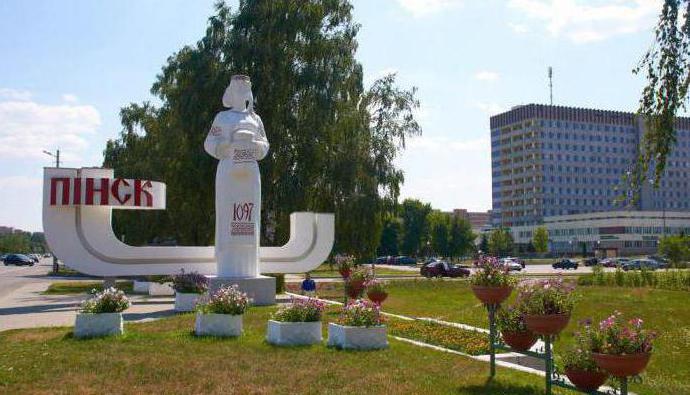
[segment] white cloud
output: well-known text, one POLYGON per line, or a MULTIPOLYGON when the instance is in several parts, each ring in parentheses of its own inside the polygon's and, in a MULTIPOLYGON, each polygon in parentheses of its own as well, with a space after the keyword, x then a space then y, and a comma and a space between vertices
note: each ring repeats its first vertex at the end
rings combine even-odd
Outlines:
POLYGON ((407 144, 406 150, 425 151, 428 153, 436 153, 443 152, 450 153, 473 152, 481 152, 486 150, 490 151, 490 143, 489 138, 463 139, 435 138, 422 136, 410 139, 407 144))
POLYGON ((661 9, 660 0, 601 0, 594 2, 589 2, 577 0, 511 0, 509 6, 517 10, 529 18, 545 23, 546 30, 555 37, 563 36, 575 43, 585 43, 604 40, 619 35, 633 33, 653 28, 656 17, 661 9))
POLYGON ((397 0, 397 3, 407 12, 417 18, 426 16, 459 7, 463 4, 463 0, 397 0))
POLYGON ((88 138, 95 133, 101 122, 101 116, 94 106, 86 105, 79 105, 69 102, 57 105, 42 104, 29 100, 31 94, 27 92, 21 97, 28 100, 19 100, 16 95, 12 97, 6 95, 4 100, 0 98, 0 158, 20 158, 27 159, 43 157, 42 149, 53 149, 58 147, 77 156, 85 151, 89 143, 88 138))
POLYGON ((62 96, 62 100, 68 103, 74 103, 78 102, 78 98, 76 95, 72 94, 63 94, 62 96))
POLYGON ((363 81, 365 88, 369 87, 377 80, 387 75, 391 74, 398 73, 398 69, 391 67, 387 67, 365 76, 363 81))
POLYGON ((0 88, 0 100, 27 101, 31 99, 31 92, 24 90, 20 90, 8 88, 0 88))
POLYGON ((508 23, 509 28, 515 32, 515 33, 520 34, 528 33, 530 30, 528 26, 524 24, 510 23, 508 23))
POLYGON ((507 109, 506 107, 497 103, 493 102, 475 101, 472 105, 488 115, 494 115, 503 112, 507 109))
POLYGON ((486 70, 482 70, 475 73, 474 78, 480 81, 485 81, 492 82, 497 81, 500 77, 499 73, 491 71, 486 70))

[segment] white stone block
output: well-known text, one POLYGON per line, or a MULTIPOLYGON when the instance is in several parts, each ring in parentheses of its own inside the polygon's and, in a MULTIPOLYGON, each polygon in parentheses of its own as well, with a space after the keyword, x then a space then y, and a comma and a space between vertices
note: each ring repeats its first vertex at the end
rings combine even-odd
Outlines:
POLYGON ((388 348, 387 329, 385 325, 370 327, 361 327, 345 326, 333 323, 329 323, 328 332, 328 346, 333 346, 339 348, 346 349, 367 350, 388 348))
POLYGON ((76 338, 95 337, 113 335, 119 335, 123 333, 123 320, 122 313, 99 313, 95 314, 91 313, 77 313, 74 330, 74 335, 76 338))
POLYGON ((208 314, 196 313, 195 331, 195 335, 200 336, 207 336, 230 337, 240 336, 242 332, 242 315, 218 314, 208 314))
POLYGON ((151 282, 149 285, 149 290, 148 292, 150 296, 170 296, 174 295, 174 290, 172 287, 172 283, 167 282, 163 283, 151 282))
POLYGON ((321 321, 311 322, 282 322, 273 320, 269 320, 267 326, 267 334, 266 339, 268 343, 284 346, 290 346, 320 344, 322 341, 322 330, 321 321))
POLYGON ((194 311, 197 303, 199 299, 203 294, 193 293, 185 293, 175 292, 175 306, 174 308, 176 312, 187 312, 194 311))
POLYGON ((150 282, 146 281, 133 280, 133 291, 134 293, 147 294, 149 293, 149 288, 150 282))
POLYGON ((276 287, 276 278, 268 276, 249 277, 241 278, 235 278, 211 276, 207 276, 209 279, 209 294, 211 294, 222 286, 237 285, 241 291, 247 293, 248 297, 252 299, 252 304, 258 306, 271 305, 275 305, 276 287))

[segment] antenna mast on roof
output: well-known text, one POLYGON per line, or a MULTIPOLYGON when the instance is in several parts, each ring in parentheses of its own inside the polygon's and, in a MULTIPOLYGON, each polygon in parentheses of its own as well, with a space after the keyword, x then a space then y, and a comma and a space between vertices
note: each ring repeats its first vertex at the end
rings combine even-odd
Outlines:
POLYGON ((548 69, 549 86, 550 98, 550 105, 553 105, 553 70, 551 66, 549 66, 548 69))

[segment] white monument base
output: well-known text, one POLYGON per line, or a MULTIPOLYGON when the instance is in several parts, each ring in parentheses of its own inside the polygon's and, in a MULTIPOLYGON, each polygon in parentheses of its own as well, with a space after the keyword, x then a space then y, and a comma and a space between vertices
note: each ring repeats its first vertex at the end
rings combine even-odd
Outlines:
POLYGON ((223 286, 237 284, 240 290, 246 293, 253 300, 252 304, 257 306, 272 305, 276 304, 276 278, 267 276, 251 277, 238 278, 228 277, 207 276, 209 279, 209 294, 213 294, 218 289, 223 286))

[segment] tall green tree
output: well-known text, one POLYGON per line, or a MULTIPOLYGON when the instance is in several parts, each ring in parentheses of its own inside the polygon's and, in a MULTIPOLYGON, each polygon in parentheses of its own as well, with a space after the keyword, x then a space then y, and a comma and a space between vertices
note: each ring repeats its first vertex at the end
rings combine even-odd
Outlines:
POLYGON ((659 252, 667 257, 673 267, 682 267, 690 258, 690 237, 682 235, 671 235, 660 239, 658 248, 659 252))
POLYGON ((430 241, 430 246, 433 253, 446 257, 450 256, 450 230, 451 220, 450 215, 439 210, 433 210, 428 214, 427 218, 429 234, 426 238, 430 241))
POLYGON ((1 235, 0 236, 0 253, 27 253, 32 252, 31 248, 31 244, 30 233, 22 232, 13 232, 1 235))
POLYGON ((487 233, 482 233, 480 237, 480 242, 478 247, 481 252, 486 253, 489 251, 489 243, 487 233))
POLYGON ((544 253, 548 252, 548 242, 549 238, 548 231, 545 227, 539 227, 535 228, 532 239, 532 244, 534 248, 537 253, 544 253))
POLYGON ((395 256, 399 255, 399 247, 402 230, 402 224, 400 219, 390 215, 384 222, 383 229, 381 235, 381 240, 378 248, 377 249, 377 255, 382 256, 395 256))
POLYGON ((283 244, 289 236, 289 214, 296 211, 334 212, 336 216, 336 251, 361 256, 372 256, 380 239, 384 216, 393 210, 404 176, 394 165, 394 159, 404 147, 406 136, 421 134, 421 130, 412 113, 419 106, 414 89, 406 90, 397 87, 394 74, 375 81, 369 89, 364 89, 362 66, 354 57, 357 46, 356 37, 359 27, 352 19, 352 5, 346 0, 275 1, 241 0, 236 12, 224 3, 217 3, 215 15, 210 17, 205 35, 194 46, 186 46, 169 58, 151 89, 162 104, 131 104, 121 110, 123 131, 119 139, 107 143, 104 165, 115 169, 117 176, 150 178, 167 182, 167 211, 141 214, 118 210, 114 218, 115 231, 133 243, 143 243, 155 236, 176 238, 180 244, 209 244, 213 237, 215 160, 203 151, 203 142, 215 114, 222 110, 221 97, 232 75, 239 73, 250 75, 257 103, 253 107, 262 118, 271 147, 269 154, 260 164, 262 183, 262 243, 283 244))
POLYGON ((643 90, 638 112, 644 119, 646 130, 642 140, 639 159, 631 172, 626 176, 630 190, 627 196, 637 196, 642 185, 650 176, 657 189, 666 168, 667 160, 677 142, 675 118, 679 111, 686 108, 690 76, 690 0, 664 0, 655 31, 655 41, 634 72, 645 74, 648 83, 643 90))
POLYGON ((511 233, 509 229, 505 228, 500 228, 492 231, 489 236, 488 241, 489 252, 493 255, 498 256, 502 256, 511 253, 513 250, 514 245, 514 241, 511 233))
POLYGON ((474 251, 475 247, 475 240, 477 236, 472 230, 470 222, 468 220, 456 215, 453 215, 451 221, 449 243, 449 254, 450 258, 462 256, 474 251))
POLYGON ((422 248, 429 240, 428 214, 432 211, 430 204, 414 199, 405 199, 400 206, 400 213, 403 225, 403 233, 401 243, 401 249, 404 254, 416 256, 422 252, 422 248))

